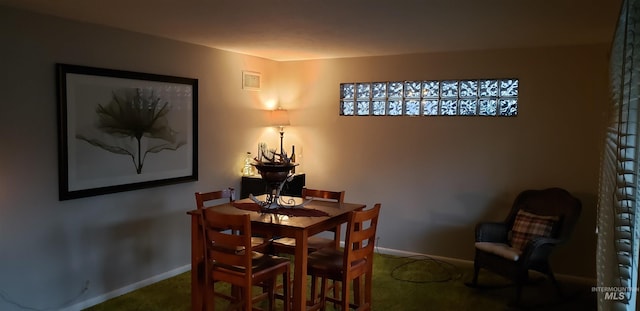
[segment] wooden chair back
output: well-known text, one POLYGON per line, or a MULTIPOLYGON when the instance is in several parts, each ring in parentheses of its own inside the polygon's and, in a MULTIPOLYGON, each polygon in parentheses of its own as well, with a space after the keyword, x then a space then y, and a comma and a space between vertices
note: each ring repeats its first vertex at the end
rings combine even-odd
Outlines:
MULTIPOLYGON (((340 225, 326 231, 334 234, 332 239, 316 235, 309 237, 307 240, 308 251, 311 252, 327 247, 338 249, 340 247, 341 229, 340 225)), ((332 201, 340 203, 344 203, 345 191, 335 191, 304 188, 303 186, 301 196, 304 199, 311 199, 323 201, 332 201)), ((273 240, 271 244, 273 252, 278 253, 295 254, 296 243, 294 238, 289 238, 286 237, 273 240)))
POLYGON ((251 237, 250 216, 247 214, 241 214, 235 215, 219 213, 210 209, 204 209, 202 214, 203 216, 203 231, 205 255, 207 266, 211 266, 243 272, 242 278, 225 278, 219 279, 220 275, 214 278, 234 284, 241 285, 250 277, 252 266, 252 252, 247 250, 251 250, 251 237))
POLYGON ((335 201, 340 203, 344 203, 345 191, 332 191, 328 190, 310 189, 306 187, 302 189, 302 198, 308 198, 326 200, 335 201))
POLYGON ((377 203, 371 209, 351 212, 348 219, 346 237, 344 250, 330 249, 322 249, 309 255, 308 271, 312 277, 311 284, 312 310, 325 308, 327 301, 333 302, 340 310, 350 310, 350 307, 360 310, 371 310, 373 273, 373 258, 377 227, 381 205, 377 203), (327 295, 327 278, 336 281, 341 281, 342 285, 338 295, 335 285, 333 296, 327 295), (360 277, 364 278, 364 298, 361 294, 360 281, 353 283, 353 294, 354 304, 350 303, 350 283, 360 277), (316 302, 316 277, 321 277, 321 287, 320 300, 316 302), (342 266, 336 265, 341 260, 342 266))
POLYGON ((206 247, 205 255, 210 263, 214 263, 218 266, 244 271, 251 274, 251 264, 252 256, 251 251, 247 252, 244 250, 251 249, 251 221, 248 214, 243 214, 235 215, 219 213, 210 209, 205 209, 203 212, 203 219, 204 239, 206 247))
MULTIPOLYGON (((227 199, 229 203, 235 201, 235 190, 233 187, 229 187, 229 188, 221 190, 208 192, 196 192, 195 195, 196 203, 198 210, 203 210, 210 206, 212 206, 224 200, 221 199, 227 199)), ((253 251, 264 251, 269 245, 269 237, 253 237, 252 239, 253 251)))
POLYGON ((228 214, 220 213, 210 208, 204 208, 201 214, 204 255, 205 286, 207 298, 206 303, 214 303, 215 295, 241 304, 242 310, 252 310, 253 303, 263 299, 269 299, 269 310, 274 310, 275 286, 277 278, 280 274, 284 284, 282 297, 285 310, 289 310, 290 303, 289 282, 289 273, 290 265, 288 259, 276 257, 252 251, 252 243, 250 214, 228 214), (217 282, 225 282, 231 284, 231 296, 216 291, 212 285, 217 282), (259 286, 263 288, 262 294, 256 295, 252 290, 252 286, 259 286))
MULTIPOLYGON (((312 189, 304 187, 302 190, 302 197, 305 199, 312 199, 328 201, 334 201, 340 203, 344 202, 345 195, 345 191, 334 191, 328 190, 312 189)), ((335 233, 334 234, 333 244, 337 248, 339 248, 340 241, 341 235, 341 226, 338 226, 328 231, 335 233)), ((326 239, 318 238, 313 242, 322 244, 331 243, 326 239)))
POLYGON ((381 205, 378 203, 371 209, 360 211, 355 211, 350 214, 347 228, 344 251, 345 253, 343 266, 347 274, 352 274, 351 278, 367 272, 371 272, 372 266, 377 226, 381 205), (366 260, 366 270, 362 271, 354 271, 348 272, 350 268, 356 266, 366 260))
POLYGON ((230 187, 222 190, 207 192, 196 192, 195 194, 196 204, 198 209, 204 209, 206 204, 210 204, 212 201, 216 201, 220 199, 227 199, 231 202, 235 201, 235 188, 230 187))

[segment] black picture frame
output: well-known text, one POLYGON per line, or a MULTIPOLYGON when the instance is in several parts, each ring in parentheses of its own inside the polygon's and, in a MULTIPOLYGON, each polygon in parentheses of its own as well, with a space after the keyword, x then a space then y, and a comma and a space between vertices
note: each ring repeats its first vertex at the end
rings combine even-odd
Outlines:
POLYGON ((191 78, 64 64, 56 64, 58 100, 58 129, 59 201, 193 181, 198 180, 198 137, 197 128, 198 80, 191 78))

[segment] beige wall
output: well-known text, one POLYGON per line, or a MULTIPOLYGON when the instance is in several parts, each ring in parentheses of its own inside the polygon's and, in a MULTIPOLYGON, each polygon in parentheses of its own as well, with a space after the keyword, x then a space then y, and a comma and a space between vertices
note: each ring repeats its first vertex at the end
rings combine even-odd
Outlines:
POLYGON ((291 124, 285 135, 285 146, 295 144, 302 157, 301 169, 307 173, 307 186, 347 190, 347 200, 383 205, 378 244, 386 248, 472 260, 473 225, 480 220, 501 218, 518 191, 527 188, 563 186, 584 200, 584 213, 573 241, 557 254, 557 272, 581 276, 594 277, 595 240, 593 233, 603 108, 606 101, 606 46, 472 52, 293 62, 281 63, 128 32, 37 15, 0 7, 0 61, 4 72, 0 77, 0 130, 2 141, 0 156, 0 282, 1 310, 18 310, 17 303, 38 309, 79 308, 189 267, 189 210, 194 208, 193 192, 239 185, 243 152, 255 150, 258 142, 278 143, 277 132, 267 126, 264 110, 279 104, 291 111, 291 124), (198 78, 199 84, 199 181, 66 201, 58 201, 55 62, 198 78), (426 79, 458 79, 515 77, 520 79, 520 106, 517 118, 433 117, 339 117, 338 112, 339 82, 426 79), (264 87, 260 92, 241 89, 241 70, 262 72, 264 87), (88 281, 88 291, 78 294, 88 281))
POLYGON ((239 187, 242 155, 263 130, 262 97, 272 98, 277 67, 275 62, 144 35, 21 12, 0 6, 1 69, 0 128, 2 143, 0 154, 0 286, 0 310, 23 310, 18 304, 41 310, 76 310, 169 275, 190 269, 190 223, 186 212, 195 208, 193 192, 232 186, 239 187), (57 128, 56 63, 64 63, 187 77, 199 79, 199 181, 65 201, 58 201, 57 128), (259 71, 265 75, 265 92, 248 92, 241 89, 241 70, 259 71), (86 283, 89 290, 81 292, 86 283))
POLYGON ((597 190, 598 162, 606 96, 607 45, 520 50, 483 51, 282 63, 279 68, 281 97, 291 96, 285 104, 292 110, 292 127, 288 131, 289 142, 301 145, 304 152, 302 168, 307 174, 308 186, 347 189, 347 200, 383 204, 378 246, 394 249, 473 260, 473 228, 479 220, 502 220, 517 192, 528 188, 563 187, 583 199, 584 210, 573 240, 554 257, 555 269, 562 273, 595 277, 595 198, 597 190), (339 84, 345 82, 435 79, 502 78, 516 77, 520 80, 519 115, 514 118, 464 117, 339 117, 339 84), (575 261, 575 253, 580 254, 580 261, 575 261))

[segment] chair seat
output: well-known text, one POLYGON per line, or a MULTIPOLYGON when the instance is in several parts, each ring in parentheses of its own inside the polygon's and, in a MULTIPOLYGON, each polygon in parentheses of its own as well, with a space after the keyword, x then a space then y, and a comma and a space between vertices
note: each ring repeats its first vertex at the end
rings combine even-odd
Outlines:
POLYGON ((514 261, 518 261, 522 253, 519 249, 513 248, 507 244, 503 243, 481 242, 476 242, 475 247, 480 250, 497 255, 510 260, 514 261))
MULTIPOLYGON (((254 274, 258 274, 262 271, 268 269, 278 269, 287 265, 290 263, 289 259, 282 257, 264 254, 263 253, 252 251, 252 269, 254 274)), ((245 269, 243 267, 214 264, 214 269, 222 269, 236 272, 240 273, 244 273, 245 269)))
MULTIPOLYGON (((251 240, 252 250, 263 251, 268 245, 268 243, 266 239, 259 237, 252 237, 251 240)), ((244 251, 244 247, 240 246, 239 246, 234 249, 238 252, 244 251)))
POLYGON ((251 240, 252 249, 257 249, 261 250, 264 247, 268 246, 268 241, 265 239, 261 237, 252 237, 251 240))
POLYGON ((274 267, 285 266, 290 264, 290 260, 287 258, 277 256, 269 255, 264 255, 258 259, 253 261, 253 265, 252 269, 258 272, 266 268, 274 267))
MULTIPOLYGON (((344 271, 344 253, 343 251, 330 248, 325 248, 309 254, 307 268, 309 275, 324 275, 331 279, 339 279, 344 271)), ((354 262, 351 267, 353 269, 366 265, 366 259, 362 259, 354 262)))
MULTIPOLYGON (((316 236, 312 236, 307 239, 307 243, 309 252, 313 252, 321 249, 328 248, 335 248, 335 241, 331 239, 324 238, 316 236)), ((295 249, 296 245, 296 242, 294 238, 286 238, 282 238, 276 239, 272 241, 272 246, 279 252, 288 253, 282 250, 283 248, 290 249, 295 249)))

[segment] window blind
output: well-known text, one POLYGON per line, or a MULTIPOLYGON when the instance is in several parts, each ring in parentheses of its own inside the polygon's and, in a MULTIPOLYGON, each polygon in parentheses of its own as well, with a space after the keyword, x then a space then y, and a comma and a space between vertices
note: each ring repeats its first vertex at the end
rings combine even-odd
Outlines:
POLYGON ((622 5, 611 48, 609 77, 611 100, 606 140, 601 159, 601 166, 598 205, 597 281, 600 288, 620 287, 625 289, 623 297, 607 295, 607 291, 598 291, 598 310, 636 310, 636 292, 638 276, 638 248, 639 228, 636 213, 638 209, 638 161, 640 157, 638 153, 638 137, 640 69, 640 45, 639 0, 625 0, 622 5))

